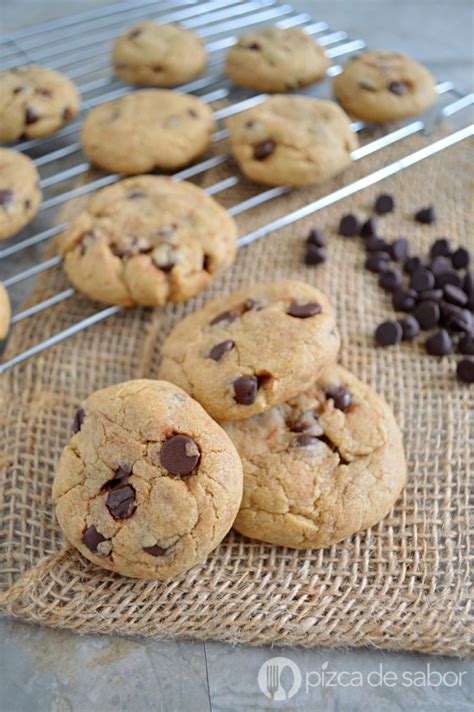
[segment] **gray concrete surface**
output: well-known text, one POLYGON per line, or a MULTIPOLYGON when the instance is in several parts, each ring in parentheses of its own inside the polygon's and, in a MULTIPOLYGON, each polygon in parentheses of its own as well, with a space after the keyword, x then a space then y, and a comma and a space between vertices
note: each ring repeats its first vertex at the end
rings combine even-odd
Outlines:
MULTIPOLYGON (((330 649, 307 650, 233 647, 219 643, 182 642, 79 636, 68 632, 47 630, 6 619, 0 619, 0 712, 60 712, 113 711, 230 712, 255 709, 322 710, 330 711, 376 709, 380 712, 450 710, 474 710, 474 672, 471 662, 402 653, 392 654, 369 650, 338 651, 330 649), (256 682, 260 666, 273 656, 286 656, 299 666, 303 681, 298 693, 287 702, 273 702, 264 696, 256 682)), ((360 0, 356 3, 349 0, 293 0, 294 6, 368 41, 372 47, 397 49, 411 54, 431 67, 439 79, 452 79, 463 90, 473 89, 473 65, 472 2, 463 0, 360 0)), ((0 33, 14 30, 25 25, 105 5, 101 0, 0 0, 0 33)))

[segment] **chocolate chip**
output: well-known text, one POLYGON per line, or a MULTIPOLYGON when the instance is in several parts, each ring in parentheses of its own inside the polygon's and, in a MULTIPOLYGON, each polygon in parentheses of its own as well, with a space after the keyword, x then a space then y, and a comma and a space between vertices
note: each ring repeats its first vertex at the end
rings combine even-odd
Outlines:
POLYGON ((404 265, 404 269, 407 274, 411 274, 421 269, 426 265, 422 257, 418 256, 414 256, 407 259, 404 265))
POLYGON ((188 108, 188 113, 191 117, 196 118, 198 117, 198 112, 196 111, 192 108, 188 108))
POLYGON ((378 282, 379 286, 388 291, 394 291, 400 288, 403 284, 403 276, 399 270, 395 269, 387 269, 381 273, 378 282))
POLYGON ((451 258, 452 260, 452 264, 455 269, 462 269, 467 268, 470 262, 470 253, 466 248, 460 247, 453 253, 451 258))
POLYGON ((468 301, 468 297, 464 291, 460 288, 451 284, 447 284, 444 288, 444 297, 447 302, 454 304, 458 306, 462 307, 466 305, 468 301))
POLYGON ((393 260, 400 262, 405 262, 407 258, 409 250, 409 244, 407 238, 399 238, 391 243, 391 247, 390 252, 393 260))
POLYGON ((241 311, 237 309, 226 311, 219 314, 210 322, 210 326, 217 324, 221 322, 232 322, 241 317, 241 311))
POLYGON ((321 313, 321 305, 315 302, 311 302, 300 304, 293 302, 288 308, 286 313, 291 316, 297 318, 307 318, 321 313))
POLYGON ((306 447, 316 445, 321 441, 316 437, 309 434, 304 433, 299 435, 291 441, 290 445, 294 447, 306 447))
POLYGON ((82 541, 93 554, 97 553, 97 548, 100 543, 106 541, 106 537, 105 537, 97 531, 96 527, 92 525, 85 530, 82 537, 82 541))
POLYGON ((235 345, 234 341, 230 340, 226 340, 216 345, 209 351, 208 357, 216 361, 216 362, 220 360, 224 354, 233 349, 235 345))
POLYGON ((244 302, 241 307, 241 311, 242 313, 246 313, 249 311, 253 310, 257 305, 257 304, 256 300, 249 298, 247 298, 244 302))
POLYGON ((472 272, 466 272, 463 282, 462 288, 468 296, 474 294, 474 273, 472 272))
POLYGON ((420 303, 415 307, 414 315, 422 329, 431 329, 440 321, 440 307, 435 301, 425 301, 420 303))
POLYGON ((159 556, 165 556, 169 550, 156 545, 153 546, 149 547, 143 547, 144 551, 152 556, 158 557, 159 556))
POLYGON ((390 320, 383 322, 376 328, 375 335, 375 339, 378 344, 382 346, 386 346, 398 344, 401 340, 402 336, 402 328, 398 322, 390 320))
POLYGON ((323 249, 316 246, 312 244, 307 244, 304 259, 305 264, 311 266, 320 264, 326 262, 326 255, 323 249))
POLYGON ((136 509, 136 495, 134 487, 129 484, 123 484, 113 488, 108 495, 105 504, 111 515, 116 520, 121 520, 130 518, 136 509))
POLYGON ((401 289, 393 293, 392 302, 394 309, 398 311, 409 312, 413 311, 415 307, 417 294, 414 290, 408 289, 401 289))
POLYGON ((376 221, 372 218, 367 219, 361 226, 358 234, 362 237, 372 237, 376 236, 376 221))
POLYGON ((441 238, 434 241, 431 247, 430 252, 431 257, 443 256, 448 257, 451 255, 451 245, 450 241, 446 238, 441 238))
POLYGON ((459 353, 466 355, 474 355, 474 336, 471 334, 466 334, 461 337, 458 343, 457 348, 459 353))
POLYGON ((392 212, 394 208, 394 201, 393 197, 389 194, 380 194, 376 199, 374 206, 374 210, 376 214, 381 215, 392 212))
POLYGON ((453 269, 447 269, 447 270, 436 275, 435 283, 438 288, 443 288, 448 284, 459 287, 461 286, 463 281, 461 276, 458 272, 453 269))
POLYGON ((133 39, 137 37, 142 34, 143 30, 139 28, 133 30, 128 34, 128 38, 130 39, 133 39))
POLYGON ((470 384, 474 383, 474 360, 470 359, 462 359, 457 365, 456 373, 459 379, 464 382, 470 384))
POLYGON ((180 434, 176 434, 167 439, 161 448, 160 457, 160 463, 165 470, 173 475, 182 476, 190 475, 198 465, 201 457, 201 452, 196 442, 189 437, 180 434))
POLYGON ((270 139, 267 139, 253 146, 253 155, 255 160, 263 160, 269 156, 274 152, 276 144, 274 140, 270 139))
POLYGON ((35 94, 48 98, 52 96, 52 94, 50 90, 43 88, 39 88, 35 90, 35 94))
POLYGON ((72 430, 74 434, 80 431, 85 417, 85 411, 81 408, 76 411, 73 422, 72 430))
POLYGON ((430 271, 436 276, 441 274, 447 271, 450 271, 452 267, 451 262, 446 256, 438 255, 431 260, 429 267, 430 271))
POLYGON ((114 485, 130 475, 131 471, 131 468, 127 466, 120 466, 115 470, 113 478, 107 484, 115 483, 114 485))
POLYGON ((431 271, 424 268, 419 269, 410 274, 409 286, 416 291, 419 292, 425 291, 431 289, 435 286, 435 279, 431 271))
POLYGON ((24 207, 25 211, 28 211, 31 207, 31 200, 27 198, 27 199, 24 200, 24 207))
POLYGON ((62 119, 65 123, 66 122, 70 121, 73 117, 73 112, 71 108, 69 107, 65 107, 62 114, 62 119))
POLYGON ((429 224, 433 223, 436 219, 436 215, 435 210, 433 206, 429 206, 429 207, 421 209, 415 214, 415 220, 420 223, 425 224, 429 224))
POLYGON ((27 107, 25 111, 25 123, 26 125, 30 125, 35 123, 39 120, 39 116, 38 115, 31 107, 27 107))
POLYGON ((318 229, 314 228, 310 230, 310 231, 307 237, 306 241, 308 245, 314 245, 318 247, 322 247, 326 246, 327 242, 326 238, 324 237, 318 229))
POLYGON ((366 259, 365 264, 365 268, 372 272, 377 273, 383 272, 389 268, 389 261, 390 257, 388 253, 382 251, 380 252, 374 252, 369 254, 366 259))
POLYGON ((330 386, 326 391, 326 398, 333 400, 335 408, 343 411, 347 410, 350 406, 352 401, 352 397, 350 392, 343 386, 330 386))
POLYGON ((408 86, 406 83, 399 81, 391 81, 388 86, 389 91, 399 96, 406 95, 408 92, 408 86))
POLYGON ((245 46, 246 49, 255 50, 260 50, 261 48, 260 44, 254 42, 250 44, 245 46))
POLYGON ((430 289, 432 290, 427 290, 423 292, 418 292, 417 297, 418 301, 424 301, 429 300, 439 302, 443 299, 443 290, 439 289, 430 289))
POLYGON ((242 376, 235 380, 233 384, 234 392, 234 398, 237 403, 243 405, 249 405, 253 404, 256 398, 258 387, 258 379, 254 376, 242 376))
POLYGON ((376 236, 372 236, 365 240, 365 248, 367 252, 377 252, 384 251, 390 254, 390 245, 383 239, 376 236))
POLYGON ((443 356, 450 354, 453 349, 453 343, 448 333, 445 329, 441 329, 427 339, 425 344, 427 352, 432 355, 443 356))
POLYGON ((0 190, 0 206, 5 208, 6 207, 11 204, 14 200, 14 191, 13 191, 9 189, 4 189, 0 190))
POLYGON ((359 231, 360 227, 359 221, 355 215, 351 214, 347 214, 342 217, 340 221, 338 230, 339 234, 348 237, 356 236, 359 231))
POLYGON ((17 94, 22 92, 23 90, 24 92, 24 87, 20 86, 16 87, 15 87, 13 91, 13 94, 17 94))
POLYGON ((408 316, 403 318, 398 321, 402 329, 402 341, 411 341, 419 335, 420 331, 420 327, 416 319, 412 316, 408 316))
POLYGON ((446 302, 442 302, 441 305, 442 316, 443 322, 447 329, 451 331, 460 332, 471 333, 473 329, 473 318, 471 313, 467 310, 446 302))

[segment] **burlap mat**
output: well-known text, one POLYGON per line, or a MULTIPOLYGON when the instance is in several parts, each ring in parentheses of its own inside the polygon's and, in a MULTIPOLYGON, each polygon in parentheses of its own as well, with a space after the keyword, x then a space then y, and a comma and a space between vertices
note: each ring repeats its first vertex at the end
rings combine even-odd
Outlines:
MULTIPOLYGON (((4 425, 0 455, 3 472, 0 482, 0 605, 7 614, 48 625, 98 633, 214 639, 251 644, 372 646, 455 655, 469 654, 473 631, 470 613, 469 471, 474 469, 473 434, 473 389, 455 382, 455 357, 440 360, 425 355, 422 346, 406 345, 386 350, 374 348, 372 335, 375 324, 392 313, 389 298, 376 286, 376 277, 362 270, 364 255, 360 242, 335 235, 339 214, 352 209, 367 215, 379 185, 240 250, 236 265, 205 294, 189 303, 165 309, 128 311, 95 326, 17 367, 2 378, 4 425), (341 362, 380 391, 394 408, 404 434, 409 466, 408 485, 391 514, 376 527, 323 551, 294 551, 260 544, 231 533, 206 562, 170 583, 135 581, 111 574, 88 563, 75 552, 65 547, 51 508, 51 485, 58 456, 70 435, 73 415, 80 401, 93 390, 125 379, 156 376, 161 342, 178 319, 210 297, 246 285, 283 277, 304 279, 328 292, 335 305, 343 340, 341 362), (302 266, 303 241, 311 226, 317 226, 330 237, 328 263, 315 269, 302 266)), ((390 239, 408 235, 416 249, 425 249, 433 237, 446 235, 473 248, 473 227, 470 223, 472 148, 466 141, 380 184, 396 195, 397 211, 383 219, 383 235, 390 239), (440 215, 435 226, 418 226, 411 217, 415 209, 434 202, 440 215)), ((342 178, 323 188, 300 191, 238 217, 242 234, 426 143, 417 137, 359 162, 342 178)), ((97 307, 84 298, 75 297, 14 328, 6 359, 93 312, 97 307)), ((59 268, 43 276, 32 300, 38 300, 67 286, 59 268)), ((227 206, 255 193, 255 187, 247 183, 218 197, 227 206)), ((209 185, 227 175, 224 169, 208 172, 201 184, 209 185)))

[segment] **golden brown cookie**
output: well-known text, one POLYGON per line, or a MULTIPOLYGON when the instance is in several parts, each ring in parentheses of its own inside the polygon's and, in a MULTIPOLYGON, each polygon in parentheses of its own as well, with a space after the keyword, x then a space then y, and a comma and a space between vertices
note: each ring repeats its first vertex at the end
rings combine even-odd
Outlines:
POLYGON ((296 28, 285 28, 271 27, 261 30, 247 33, 239 37, 238 42, 228 50, 226 62, 226 72, 228 77, 239 86, 265 92, 280 92, 305 86, 322 78, 331 63, 323 48, 301 30, 296 28))
POLYGON ((77 412, 73 424, 73 434, 60 459, 53 486, 53 496, 58 521, 67 539, 89 560, 109 570, 135 578, 165 580, 179 575, 204 559, 220 543, 231 527, 240 504, 242 492, 242 466, 235 448, 226 434, 207 414, 201 406, 176 386, 162 381, 135 380, 108 387, 91 395, 77 412))
POLYGON ((178 323, 163 345, 160 377, 176 383, 200 402, 213 417, 219 420, 242 419, 261 412, 294 396, 316 379, 322 368, 335 360, 340 344, 333 311, 326 296, 316 288, 302 282, 286 280, 248 288, 214 300, 178 323))
POLYGON ((341 108, 333 102, 318 100, 303 96, 291 96, 277 95, 250 109, 231 117, 227 121, 232 152, 244 174, 254 181, 268 185, 286 185, 297 187, 319 183, 340 172, 351 163, 350 153, 358 144, 357 136, 352 130, 350 120, 341 108))
POLYGON ((172 86, 189 81, 203 70, 206 62, 207 54, 204 42, 194 33, 173 24, 160 25, 150 20, 138 24, 116 40, 113 50, 113 63, 115 72, 120 79, 127 83, 156 86, 172 86))
POLYGON ((154 306, 170 302, 185 301, 206 288, 215 277, 232 264, 236 254, 236 226, 230 215, 209 195, 193 184, 160 176, 138 176, 121 181, 98 192, 58 241, 58 248, 64 259, 64 268, 75 287, 93 299, 109 304, 154 306))
POLYGON ((28 156, 12 149, 0 148, 0 240, 6 239, 17 232, 31 221, 37 212, 41 203, 41 192, 39 186, 39 177, 36 167, 28 156))
POLYGON ((244 471, 244 493, 241 508, 234 524, 235 529, 246 536, 273 544, 295 548, 318 548, 327 547, 358 531, 371 527, 385 517, 401 492, 406 480, 406 463, 401 435, 391 410, 384 400, 347 370, 335 365, 327 368, 311 388, 288 402, 249 419, 224 425, 242 459, 244 471))
POLYGON ((134 174, 148 172, 157 168, 168 171, 177 169, 188 164, 208 148, 215 123, 210 107, 195 96, 175 93, 167 90, 150 89, 133 92, 118 99, 96 107, 89 112, 84 122, 82 134, 83 149, 90 161, 104 169, 115 173, 134 174))
POLYGON ((11 308, 9 296, 8 291, 0 281, 0 340, 5 339, 8 334, 10 324, 11 314, 11 308))
POLYGON ((435 81, 427 69, 403 54, 383 51, 372 51, 357 56, 347 62, 342 72, 334 80, 334 92, 337 99, 350 114, 367 121, 381 123, 406 118, 420 113, 433 104, 436 98, 435 81))

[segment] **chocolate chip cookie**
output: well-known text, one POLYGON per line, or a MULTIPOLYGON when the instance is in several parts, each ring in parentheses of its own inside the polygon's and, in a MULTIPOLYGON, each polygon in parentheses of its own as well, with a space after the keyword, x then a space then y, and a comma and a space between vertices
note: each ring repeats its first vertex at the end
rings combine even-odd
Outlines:
POLYGON ((239 507, 242 493, 242 466, 235 448, 226 433, 207 414, 201 406, 176 386, 162 381, 136 380, 112 386, 96 392, 86 399, 74 417, 73 434, 60 459, 53 486, 57 520, 67 539, 89 560, 109 570, 135 578, 164 580, 177 576, 201 561, 220 543, 231 527, 239 507))
POLYGON ((226 71, 229 78, 239 86, 265 92, 279 92, 305 86, 322 78, 331 63, 322 47, 301 30, 296 28, 283 29, 274 27, 244 34, 228 52, 226 62, 226 71))
POLYGON ((115 74, 126 83, 157 86, 171 86, 187 82, 201 72, 205 65, 207 56, 205 45, 197 35, 174 24, 160 25, 150 21, 138 24, 116 40, 113 50, 113 62, 115 74))
POLYGON ((433 104, 436 98, 435 81, 427 69, 403 54, 384 51, 371 51, 355 57, 347 62, 342 72, 334 80, 334 93, 341 104, 350 114, 370 122, 381 123, 406 118, 420 113, 433 104))
POLYGON ((273 544, 295 548, 318 548, 327 547, 358 531, 371 527, 385 517, 401 492, 406 479, 406 463, 401 435, 389 406, 369 387, 343 368, 334 365, 324 370, 317 382, 305 392, 278 407, 246 420, 223 425, 242 457, 244 472, 244 492, 241 509, 234 524, 235 529, 246 536, 273 544))
POLYGON ((6 239, 17 232, 31 221, 37 212, 41 202, 41 192, 39 186, 39 176, 35 166, 29 157, 17 151, 10 149, 0 148, 0 240, 6 239))
POLYGON ((0 340, 5 339, 8 333, 10 324, 11 314, 11 307, 8 292, 2 283, 0 281, 0 340))
POLYGON ((78 114, 80 100, 76 87, 66 76, 54 70, 35 65, 27 65, 17 68, 0 71, 0 141, 10 142, 25 138, 34 138, 52 134, 74 118, 78 114))
POLYGON ((169 302, 184 301, 206 288, 215 277, 232 264, 236 253, 236 226, 227 211, 201 189, 189 183, 159 176, 138 176, 123 180, 98 192, 58 241, 59 252, 64 258, 64 268, 75 287, 93 299, 109 304, 154 306, 169 302))
POLYGON ((82 134, 83 149, 90 161, 104 169, 116 173, 135 174, 152 171, 157 168, 167 171, 177 169, 188 164, 207 149, 215 124, 211 108, 195 96, 175 93, 167 90, 149 89, 134 92, 118 99, 98 106, 89 112, 85 119, 82 134))
POLYGON ((214 300, 178 323, 163 345, 160 377, 178 384, 200 402, 213 417, 219 420, 238 420, 261 412, 294 396, 316 379, 321 369, 336 358, 340 343, 333 312, 327 297, 320 291, 305 283, 287 280, 253 287, 214 300))
POLYGON ((286 185, 297 187, 319 183, 340 172, 349 165, 351 151, 359 144, 356 135, 352 130, 349 119, 342 109, 334 103, 301 96, 276 95, 261 104, 228 119, 227 124, 230 131, 230 139, 232 152, 244 174, 254 181, 268 185, 286 185))

